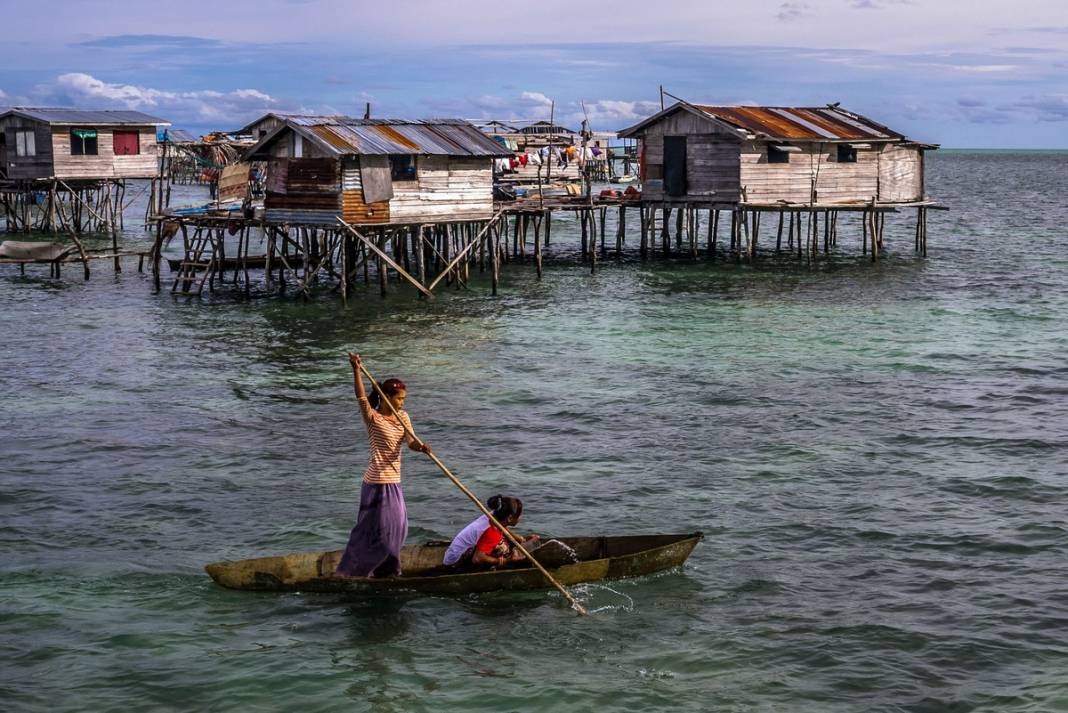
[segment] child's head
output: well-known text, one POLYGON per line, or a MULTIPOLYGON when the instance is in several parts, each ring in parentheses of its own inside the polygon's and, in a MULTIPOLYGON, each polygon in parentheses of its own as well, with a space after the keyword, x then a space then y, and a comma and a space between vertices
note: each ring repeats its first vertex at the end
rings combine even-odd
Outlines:
POLYGON ((491 511, 495 519, 502 524, 510 527, 518 523, 521 516, 523 508, 522 502, 519 498, 496 495, 490 498, 487 502, 487 506, 491 511))

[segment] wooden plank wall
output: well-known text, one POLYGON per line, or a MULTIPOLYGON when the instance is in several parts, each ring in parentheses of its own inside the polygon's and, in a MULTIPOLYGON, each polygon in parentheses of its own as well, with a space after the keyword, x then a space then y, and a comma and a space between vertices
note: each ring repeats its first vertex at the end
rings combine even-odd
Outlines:
POLYGON ((291 222, 329 222, 329 217, 341 215, 341 196, 339 176, 339 161, 332 158, 302 158, 298 159, 273 159, 268 164, 267 188, 264 205, 268 221, 283 215, 291 222))
POLYGON ((801 153, 791 153, 788 164, 768 164, 766 142, 749 140, 742 148, 741 161, 741 181, 747 201, 761 203, 783 201, 803 203, 811 200, 812 181, 816 180, 817 201, 822 202, 846 202, 869 201, 878 194, 879 166, 879 150, 858 150, 856 163, 837 163, 837 147, 833 144, 794 144, 802 148, 801 153))
POLYGON ((394 182, 394 196, 390 203, 390 212, 393 222, 411 222, 445 220, 468 220, 487 219, 493 215, 492 158, 476 158, 431 156, 417 158, 417 181, 394 182))
POLYGON ((71 155, 70 138, 71 126, 52 126, 50 142, 55 156, 54 167, 55 176, 62 179, 97 178, 150 178, 158 175, 158 160, 155 127, 120 127, 121 130, 138 130, 140 154, 118 156, 114 154, 113 133, 114 127, 97 127, 97 156, 71 155))
POLYGON ((924 200, 923 161, 922 149, 913 145, 886 144, 879 155, 879 200, 888 202, 915 201, 924 200))
POLYGON ((0 121, 0 129, 6 133, 7 162, 6 171, 9 179, 22 179, 45 178, 52 176, 52 146, 51 133, 48 125, 15 116, 10 116, 0 121), (18 157, 16 151, 16 130, 34 130, 35 136, 36 155, 31 157, 18 157))
POLYGON ((671 201, 737 201, 740 193, 739 137, 717 122, 703 118, 685 110, 679 110, 646 128, 641 140, 644 145, 646 170, 649 179, 643 186, 643 196, 655 201, 664 199, 663 184, 659 179, 663 174, 663 136, 687 136, 687 197, 673 197, 671 201))

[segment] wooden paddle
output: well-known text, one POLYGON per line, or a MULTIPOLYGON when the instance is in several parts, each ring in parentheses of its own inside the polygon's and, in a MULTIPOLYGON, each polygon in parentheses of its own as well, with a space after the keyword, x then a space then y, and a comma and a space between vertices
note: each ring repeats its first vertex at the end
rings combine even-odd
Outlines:
MULTIPOLYGON (((495 518, 491 512, 449 469, 433 452, 425 453, 439 468, 479 509, 500 532, 526 557, 527 561, 533 564, 556 589, 562 593, 576 611, 581 615, 588 615, 588 611, 577 601, 571 593, 558 582, 544 566, 531 556, 518 539, 504 526, 495 518)), ((375 379, 361 361, 360 366, 361 371, 370 381, 375 390, 408 435, 419 446, 423 445, 422 441, 409 429, 375 379)))

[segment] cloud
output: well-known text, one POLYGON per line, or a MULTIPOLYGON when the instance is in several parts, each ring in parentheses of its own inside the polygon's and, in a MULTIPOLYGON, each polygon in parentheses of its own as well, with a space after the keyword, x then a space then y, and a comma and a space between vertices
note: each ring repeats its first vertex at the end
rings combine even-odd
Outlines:
POLYGON ((958 71, 983 74, 1007 72, 1017 69, 1017 65, 1009 64, 990 64, 968 65, 952 64, 954 65, 948 65, 950 68, 958 71))
POLYGON ((620 125, 627 122, 635 123, 661 110, 658 102, 645 100, 631 101, 603 99, 586 104, 587 115, 594 126, 611 126, 615 128, 624 128, 620 125))
POLYGON ((908 5, 912 4, 912 0, 849 0, 849 6, 854 9, 883 9, 892 5, 908 5))
POLYGON ((1011 108, 1026 112, 1039 122, 1063 122, 1068 121, 1068 95, 1051 95, 1039 97, 1029 97, 1014 103, 1011 108))
POLYGON ((38 88, 38 94, 43 98, 62 105, 105 108, 123 108, 150 112, 178 124, 189 122, 196 124, 211 122, 232 123, 280 108, 278 100, 264 92, 251 88, 223 91, 209 89, 177 92, 129 84, 108 83, 86 73, 70 73, 61 75, 52 83, 38 88))
POLYGON ((783 22, 795 20, 808 13, 809 7, 807 3, 799 2, 783 2, 779 7, 775 16, 778 20, 783 22))
POLYGON ((546 95, 540 92, 535 92, 525 91, 520 94, 520 101, 527 109, 542 109, 549 110, 553 104, 553 100, 546 95))

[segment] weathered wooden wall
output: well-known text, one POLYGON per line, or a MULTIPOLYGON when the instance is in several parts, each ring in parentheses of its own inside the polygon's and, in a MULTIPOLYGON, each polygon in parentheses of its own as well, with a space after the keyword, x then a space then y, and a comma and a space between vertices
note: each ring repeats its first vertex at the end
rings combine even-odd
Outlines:
POLYGON ((662 179, 663 175, 664 136, 687 136, 687 195, 683 197, 671 197, 671 201, 702 202, 734 202, 739 199, 740 187, 739 155, 738 148, 740 139, 734 134, 715 123, 685 111, 678 111, 647 127, 643 139, 647 181, 643 185, 643 195, 652 200, 664 199, 662 179))
POLYGON ((266 219, 271 222, 300 224, 305 223, 333 224, 341 213, 341 198, 338 160, 330 158, 301 158, 297 159, 273 159, 268 163, 266 192, 264 206, 266 219))
POLYGON ((353 158, 351 165, 347 159, 342 169, 343 203, 345 221, 355 223, 380 223, 385 222, 404 223, 435 222, 445 220, 474 220, 491 218, 493 211, 492 159, 436 156, 417 157, 416 181, 393 181, 393 199, 370 204, 364 203, 358 161, 353 158))
POLYGON ((742 147, 741 162, 741 180, 746 200, 759 203, 785 201, 793 203, 804 203, 812 200, 814 186, 816 202, 854 202, 869 201, 878 194, 878 150, 857 150, 857 162, 838 163, 837 158, 837 145, 828 143, 795 143, 803 151, 789 154, 789 163, 768 163, 767 142, 750 140, 742 147))
POLYGON ((50 128, 47 124, 16 116, 8 116, 0 121, 0 129, 5 133, 6 153, 6 167, 7 178, 15 180, 52 177, 52 155, 53 151, 50 128), (32 156, 18 157, 16 150, 16 131, 33 130, 35 134, 36 155, 32 156))
MULTIPOLYGON (((97 127, 97 155, 71 155, 70 136, 71 126, 52 126, 51 137, 54 159, 55 177, 66 179, 117 178, 150 178, 159 174, 156 135, 155 127, 118 127, 122 130, 138 131, 140 153, 135 155, 115 155, 114 148, 113 127, 97 127)), ((74 127, 79 128, 95 128, 91 127, 74 127)))
POLYGON ((391 219, 396 222, 410 222, 446 220, 464 220, 487 219, 493 215, 493 187, 492 160, 488 158, 471 158, 435 156, 417 158, 417 181, 393 182, 394 196, 390 203, 391 219))
POLYGON ((915 201, 924 200, 924 160, 923 149, 911 144, 886 144, 879 155, 879 200, 891 202, 915 201))

